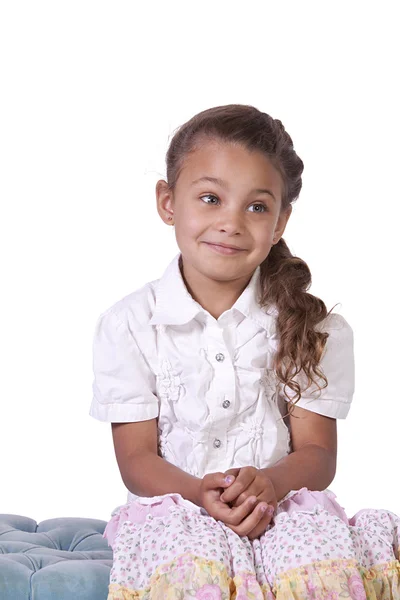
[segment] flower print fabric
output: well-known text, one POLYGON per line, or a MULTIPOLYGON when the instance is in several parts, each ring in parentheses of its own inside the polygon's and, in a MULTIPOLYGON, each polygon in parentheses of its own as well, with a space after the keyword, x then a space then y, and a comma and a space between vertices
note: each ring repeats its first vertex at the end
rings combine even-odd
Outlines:
POLYGON ((398 541, 400 518, 389 511, 369 509, 360 511, 349 520, 332 491, 314 492, 303 489, 291 492, 280 502, 273 520, 264 535, 251 541, 246 537, 239 537, 223 523, 215 520, 200 509, 177 494, 170 494, 154 499, 152 504, 142 504, 140 499, 132 501, 121 507, 108 524, 104 534, 113 548, 114 558, 110 576, 108 600, 166 600, 180 598, 283 600, 311 599, 316 600, 367 600, 400 600, 399 545, 398 541))

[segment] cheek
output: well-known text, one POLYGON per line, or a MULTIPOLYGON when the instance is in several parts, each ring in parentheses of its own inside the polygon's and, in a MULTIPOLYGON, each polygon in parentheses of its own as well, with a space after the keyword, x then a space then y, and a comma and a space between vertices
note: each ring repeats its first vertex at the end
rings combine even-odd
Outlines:
POLYGON ((182 224, 180 228, 180 234, 184 236, 189 236, 197 233, 203 230, 206 225, 205 220, 202 216, 198 211, 190 210, 185 210, 179 215, 180 219, 178 224, 182 224))
POLYGON ((269 227, 267 228, 263 227, 253 232, 253 238, 256 242, 257 246, 266 250, 272 245, 274 233, 273 228, 269 227))

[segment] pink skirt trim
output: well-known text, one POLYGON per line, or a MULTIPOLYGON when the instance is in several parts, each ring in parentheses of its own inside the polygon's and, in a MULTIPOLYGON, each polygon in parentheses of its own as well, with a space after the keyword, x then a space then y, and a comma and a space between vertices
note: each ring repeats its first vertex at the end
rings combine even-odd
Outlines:
POLYGON ((336 495, 331 490, 319 491, 310 491, 306 488, 302 488, 287 499, 279 503, 276 511, 276 515, 282 512, 290 513, 302 511, 312 511, 317 504, 326 509, 329 513, 338 517, 347 525, 349 525, 349 520, 344 510, 335 499, 336 499, 336 495))
POLYGON ((145 523, 147 515, 151 514, 154 517, 158 517, 167 516, 170 507, 178 504, 176 497, 176 495, 172 496, 166 496, 161 499, 156 501, 152 504, 140 504, 139 501, 133 501, 127 504, 123 505, 107 524, 102 537, 107 539, 110 545, 112 546, 120 523, 124 521, 128 520, 134 523, 145 523))
MULTIPOLYGON (((154 517, 160 517, 167 516, 171 507, 178 505, 187 506, 193 504, 182 498, 179 494, 172 494, 155 498, 154 502, 150 504, 141 504, 140 499, 132 501, 122 506, 107 524, 102 537, 107 539, 110 546, 113 546, 117 532, 121 523, 127 520, 133 523, 144 523, 148 514, 154 517)), ((282 512, 289 514, 296 512, 312 512, 317 504, 326 509, 329 513, 338 517, 347 525, 349 525, 349 520, 343 508, 337 503, 335 494, 329 490, 321 491, 310 491, 306 488, 301 488, 279 503, 275 514, 275 518, 282 512)), ((196 505, 192 505, 196 512, 200 510, 196 505)))

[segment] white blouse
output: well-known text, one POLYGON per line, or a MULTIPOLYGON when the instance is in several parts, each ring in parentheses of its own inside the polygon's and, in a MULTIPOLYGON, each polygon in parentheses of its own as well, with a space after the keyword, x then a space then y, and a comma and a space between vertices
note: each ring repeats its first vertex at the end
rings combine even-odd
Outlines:
MULTIPOLYGON (((187 472, 200 478, 209 472, 224 471, 235 467, 252 466, 264 468, 272 465, 291 452, 289 421, 281 417, 288 412, 282 385, 277 379, 271 365, 279 342, 276 330, 276 309, 261 309, 257 302, 260 291, 260 266, 256 269, 248 285, 233 306, 216 319, 191 297, 180 273, 178 253, 169 265, 161 278, 150 282, 117 302, 100 315, 96 323, 93 342, 93 397, 89 414, 99 420, 109 422, 134 422, 158 418, 159 454, 168 461, 187 472)), ((328 380, 328 385, 320 394, 314 383, 300 400, 298 406, 335 419, 347 417, 353 396, 355 372, 352 329, 341 315, 332 312, 317 328, 330 333, 320 365, 328 380)), ((308 384, 301 374, 297 378, 302 390, 308 384)), ((137 497, 128 491, 128 502, 137 497)), ((295 395, 290 389, 285 389, 292 399, 295 395)))

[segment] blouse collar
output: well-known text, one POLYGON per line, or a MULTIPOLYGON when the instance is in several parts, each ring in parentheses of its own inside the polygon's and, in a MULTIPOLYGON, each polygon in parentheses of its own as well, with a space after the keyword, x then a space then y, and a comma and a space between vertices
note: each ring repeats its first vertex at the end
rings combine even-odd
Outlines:
MULTIPOLYGON (((171 262, 157 283, 156 290, 156 306, 150 325, 162 324, 167 325, 184 325, 201 313, 212 318, 210 314, 191 296, 184 282, 179 265, 180 253, 178 253, 171 262)), ((247 286, 229 311, 238 311, 255 322, 271 334, 275 333, 275 324, 276 308, 269 308, 269 312, 259 306, 257 299, 260 293, 260 265, 255 270, 247 286)))

